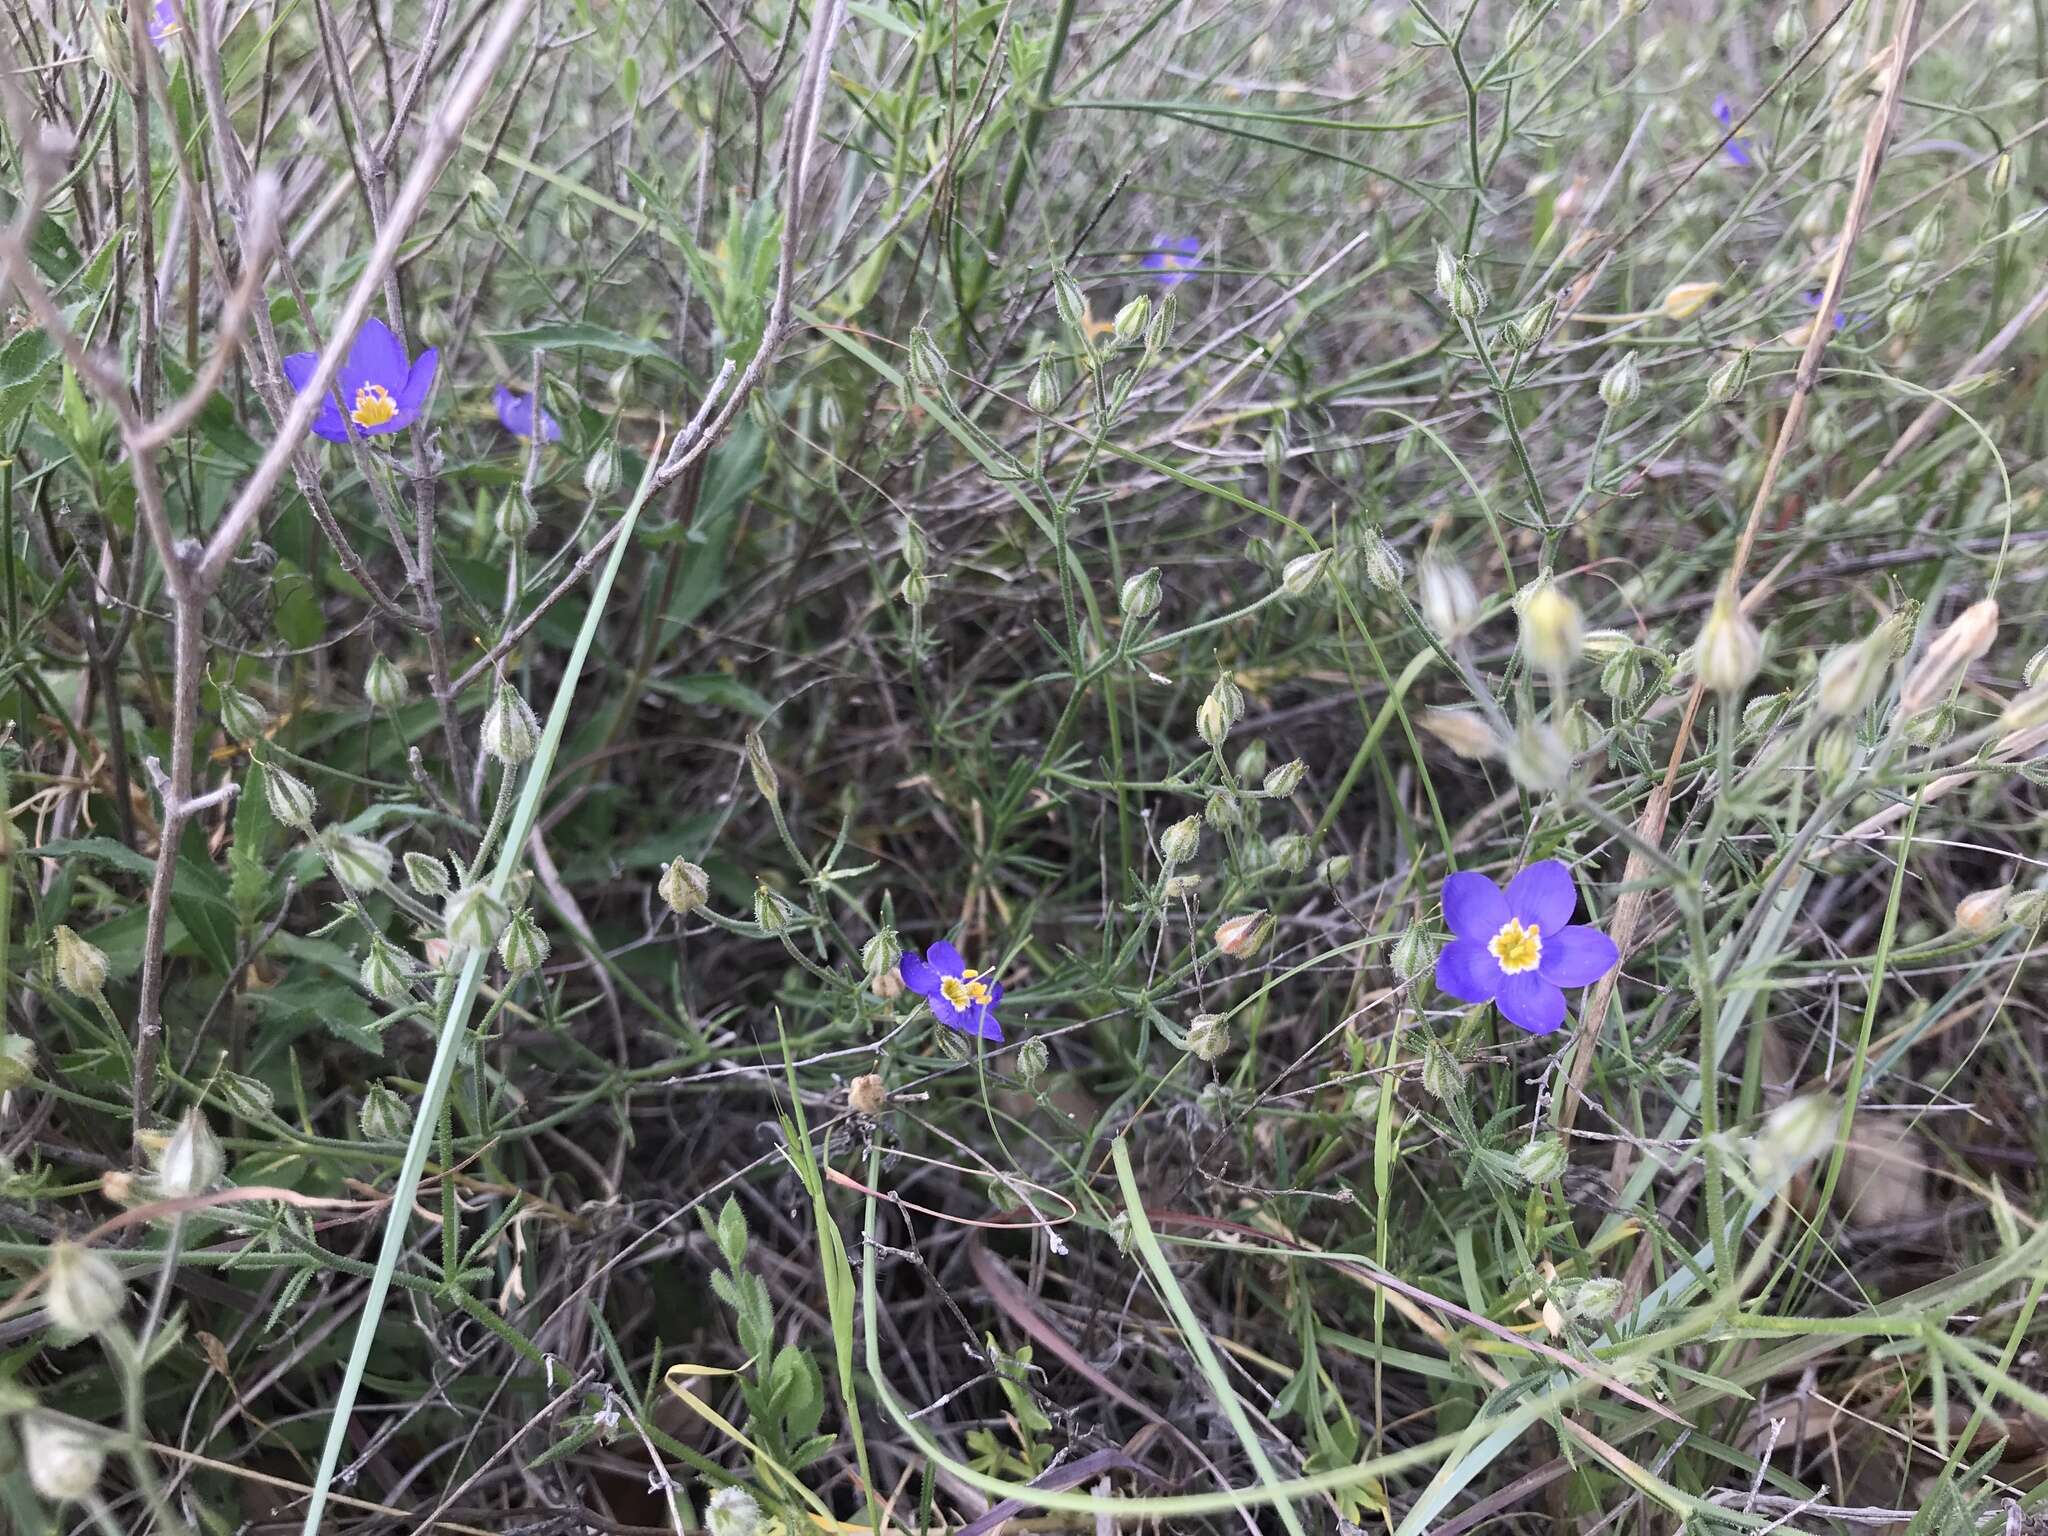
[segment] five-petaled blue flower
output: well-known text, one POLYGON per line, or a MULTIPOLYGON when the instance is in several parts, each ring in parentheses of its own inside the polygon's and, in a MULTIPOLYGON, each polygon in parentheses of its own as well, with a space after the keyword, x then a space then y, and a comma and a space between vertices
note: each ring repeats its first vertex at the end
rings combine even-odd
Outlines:
MULTIPOLYGON (((1756 163, 1753 152, 1754 147, 1749 140, 1739 136, 1730 140, 1725 147, 1725 153, 1730 163, 1740 168, 1752 169, 1756 163)), ((1725 94, 1717 94, 1712 105, 1712 114, 1725 128, 1731 125, 1735 116, 1734 105, 1725 94)))
POLYGON ((155 0, 148 31, 151 43, 160 47, 169 37, 180 29, 181 23, 176 7, 176 0, 155 0))
MULTIPOLYGON (((438 365, 438 350, 430 347, 410 362, 399 340, 381 320, 372 317, 360 329, 310 430, 332 443, 348 441, 350 422, 359 435, 378 435, 398 432, 417 419, 432 389, 438 365)), ((318 354, 306 351, 283 358, 283 369, 295 392, 303 393, 315 370, 318 354)))
POLYGON ((1142 265, 1145 270, 1156 274, 1162 286, 1173 287, 1186 280, 1196 268, 1201 248, 1200 240, 1193 236, 1174 238, 1162 234, 1155 237, 1158 244, 1143 257, 1142 265))
POLYGON ((947 1025, 966 1034, 1001 1045, 1005 1039, 993 1011, 1003 996, 1003 987, 984 973, 967 968, 959 951, 951 943, 941 940, 931 945, 922 958, 914 951, 905 951, 899 965, 906 988, 926 998, 934 1014, 947 1025))
MULTIPOLYGON (((512 390, 501 383, 495 391, 494 398, 498 420, 504 429, 517 438, 528 439, 533 435, 536 408, 532 397, 512 390)), ((542 406, 538 411, 541 441, 556 442, 562 433, 559 424, 542 406)))
POLYGON ((1589 926, 1569 924, 1578 898, 1566 864, 1551 858, 1523 868, 1504 893, 1489 877, 1470 871, 1450 875, 1442 889, 1443 914, 1454 936, 1438 957, 1435 982, 1442 991, 1471 1004, 1494 1002, 1510 1023, 1535 1035, 1556 1030, 1565 1017, 1564 987, 1583 987, 1596 982, 1619 962, 1617 947, 1606 935, 1589 926))

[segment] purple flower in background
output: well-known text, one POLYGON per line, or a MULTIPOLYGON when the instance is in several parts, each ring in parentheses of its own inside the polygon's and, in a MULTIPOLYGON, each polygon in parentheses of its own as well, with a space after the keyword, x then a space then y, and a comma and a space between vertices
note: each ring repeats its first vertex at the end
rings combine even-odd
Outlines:
POLYGON ((1470 871, 1452 874, 1442 887, 1442 910, 1454 937, 1439 955, 1435 976, 1439 989, 1469 1004, 1495 1003, 1508 1022, 1532 1034, 1545 1035, 1557 1029, 1566 1015, 1562 988, 1591 986, 1618 963, 1618 949, 1606 935, 1589 926, 1569 924, 1578 900, 1571 875, 1565 863, 1552 859, 1529 865, 1513 879, 1505 893, 1487 876, 1470 871))
MULTIPOLYGON (((532 398, 500 384, 495 391, 494 398, 498 420, 507 432, 520 439, 533 437, 536 408, 532 398)), ((561 430, 557 421, 543 407, 538 410, 540 439, 545 442, 555 442, 560 438, 561 430)))
MULTIPOLYGON (((1756 165, 1751 142, 1743 137, 1735 137, 1725 147, 1725 153, 1730 163, 1740 168, 1751 169, 1756 165)), ((1734 105, 1725 94, 1717 94, 1712 105, 1712 114, 1725 128, 1731 125, 1736 115, 1734 105)))
POLYGON ((1196 236, 1172 238, 1162 234, 1155 237, 1157 245, 1143 257, 1142 265, 1145 270, 1156 274, 1162 286, 1173 287, 1184 281, 1195 270, 1202 244, 1196 236))
POLYGON ((907 988, 926 998, 934 1014, 949 1027, 999 1045, 1005 1040, 993 1011, 1003 994, 1001 983, 989 980, 985 973, 967 968, 959 951, 950 943, 942 940, 931 945, 922 958, 914 951, 905 951, 900 960, 900 973, 907 988))
POLYGON ((174 0, 155 0, 148 31, 150 42, 159 47, 172 35, 181 29, 181 20, 174 0))
MULTIPOLYGON (((432 389, 438 365, 438 349, 428 348, 415 360, 407 359, 403 346, 384 322, 373 317, 361 327, 310 430, 331 442, 347 442, 351 422, 359 435, 382 435, 400 431, 417 419, 432 389)), ((308 350, 283 359, 284 372, 296 392, 304 393, 317 365, 317 354, 308 350)))
MULTIPOLYGON (((1846 324, 1852 328, 1859 328, 1867 322, 1870 317, 1867 313, 1861 312, 1846 316, 1838 307, 1832 314, 1832 328, 1839 332, 1846 324)), ((1823 290, 1818 288, 1802 292, 1801 299, 1808 307, 1817 309, 1823 296, 1823 290)))

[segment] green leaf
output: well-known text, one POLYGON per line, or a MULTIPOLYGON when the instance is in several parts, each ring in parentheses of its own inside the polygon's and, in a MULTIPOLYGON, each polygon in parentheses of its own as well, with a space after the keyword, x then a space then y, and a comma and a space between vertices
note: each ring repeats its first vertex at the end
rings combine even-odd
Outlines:
POLYGON ((30 407, 42 386, 42 378, 56 358, 56 349, 39 329, 31 329, 21 332, 0 349, 0 434, 5 434, 30 407))
POLYGON ((301 650, 317 646, 324 633, 324 621, 315 584, 311 578, 291 562, 280 559, 274 569, 271 579, 275 617, 280 638, 291 648, 301 650))
POLYGON ((564 322, 536 326, 519 330, 487 333, 488 338, 508 350, 583 350, 639 358, 664 365, 678 372, 686 372, 666 348, 656 342, 584 322, 564 322))
POLYGON ((720 674, 712 673, 673 678, 650 680, 649 687, 688 705, 726 710, 760 719, 766 719, 773 707, 766 698, 739 680, 720 674))

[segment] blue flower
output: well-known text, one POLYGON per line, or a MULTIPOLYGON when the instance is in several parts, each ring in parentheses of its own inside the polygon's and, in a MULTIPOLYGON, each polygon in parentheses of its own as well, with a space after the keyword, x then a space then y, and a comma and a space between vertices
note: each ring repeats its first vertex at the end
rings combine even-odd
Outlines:
MULTIPOLYGON (((438 366, 438 349, 428 348, 410 362, 397 338, 384 322, 373 317, 361 327, 310 430, 332 443, 348 441, 350 422, 359 436, 383 435, 400 431, 417 419, 431 391, 438 366)), ((284 357, 282 367, 295 392, 304 393, 317 365, 317 354, 309 351, 284 357)))
MULTIPOLYGON (((1731 164, 1744 169, 1753 169, 1756 164, 1751 141, 1737 136, 1725 146, 1725 153, 1731 164)), ((1725 128, 1731 125, 1735 116, 1734 105, 1725 94, 1717 94, 1712 105, 1712 114, 1725 128)))
MULTIPOLYGON (((500 383, 495 392, 494 399, 499 422, 507 432, 520 439, 528 439, 533 435, 535 410, 533 399, 500 383)), ((556 442, 562 433, 559 424, 543 407, 538 410, 541 441, 556 442)))
POLYGON ((900 973, 907 988, 925 998, 940 1021, 961 1032, 999 1045, 1005 1038, 993 1013, 1003 994, 1001 983, 989 980, 985 973, 967 968, 959 951, 950 943, 942 940, 931 945, 923 958, 913 951, 906 951, 900 959, 900 973))
POLYGON ((1174 238, 1161 233, 1155 237, 1156 246, 1143 257, 1142 265, 1145 270, 1157 274, 1160 285, 1171 288, 1183 282, 1195 270, 1201 248, 1200 240, 1193 236, 1174 238))
POLYGON ((181 22, 176 6, 176 0, 155 0, 148 31, 150 41, 159 48, 172 35, 181 29, 181 22))
POLYGON ((1452 874, 1442 886, 1442 911, 1454 937, 1439 955, 1435 977, 1439 989, 1473 1005, 1493 1001, 1511 1024, 1539 1036, 1556 1031, 1566 1015, 1562 988, 1591 986, 1618 963, 1618 949, 1606 935, 1589 926, 1569 924, 1578 900, 1571 875, 1565 863, 1554 859, 1531 864, 1517 875, 1504 893, 1489 877, 1471 871, 1452 874))

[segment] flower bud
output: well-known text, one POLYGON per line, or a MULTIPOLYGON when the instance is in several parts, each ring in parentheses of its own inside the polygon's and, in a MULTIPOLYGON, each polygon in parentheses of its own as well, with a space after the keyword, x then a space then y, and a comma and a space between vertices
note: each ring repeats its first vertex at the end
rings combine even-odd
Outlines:
POLYGON ((1515 1175, 1529 1185, 1547 1184, 1559 1176, 1568 1165, 1568 1151, 1562 1139, 1555 1136, 1543 1136, 1525 1145, 1514 1155, 1515 1175))
POLYGON ((1404 563, 1399 555, 1380 533, 1369 529, 1361 538, 1360 545, 1364 572, 1369 585, 1381 591, 1394 591, 1400 589, 1405 577, 1404 563))
POLYGON ((409 998, 411 980, 416 968, 410 956, 379 937, 373 941, 360 969, 359 980, 364 989, 383 1003, 395 1006, 409 998))
POLYGON ((1480 614, 1480 600, 1475 586, 1461 567, 1432 554, 1424 557, 1418 572, 1419 602, 1424 618, 1441 639, 1450 644, 1462 639, 1477 624, 1480 614))
POLYGON ((414 1120, 414 1112, 410 1103, 382 1083, 373 1083, 366 1094, 358 1115, 358 1125, 364 1139, 375 1142, 393 1142, 406 1140, 410 1135, 414 1120))
POLYGON ((906 568, 913 573, 925 571, 928 561, 928 545, 920 527, 912 519, 904 518, 901 540, 901 553, 906 568))
POLYGON ((657 893, 673 912, 685 916, 708 903, 709 881, 707 873, 700 867, 679 856, 667 866, 657 884, 657 893))
POLYGON ((522 908, 511 917, 498 942, 498 955, 506 970, 515 975, 538 969, 545 964, 551 949, 550 941, 534 919, 529 909, 522 908))
POLYGON ((2008 701, 2001 713, 1999 723, 2001 731, 2008 735, 2033 730, 2048 723, 2048 685, 2037 685, 2019 693, 2008 701))
POLYGON ((451 889, 447 865, 440 859, 422 852, 412 851, 404 854, 402 862, 408 882, 417 894, 430 898, 445 897, 451 889))
POLYGON ((1579 608, 1554 580, 1545 575, 1522 595, 1519 614, 1522 648, 1531 665, 1558 680, 1583 651, 1584 627, 1579 608))
POLYGON ((482 750, 509 767, 520 765, 533 757, 540 743, 541 731, 535 716, 518 691, 507 682, 499 686, 492 703, 484 714, 481 731, 482 750))
POLYGON ((397 710, 406 702, 409 691, 407 680, 401 670, 380 652, 372 658, 364 676, 364 691, 367 701, 376 709, 387 712, 397 710))
POLYGON ((1832 1149, 1838 1133, 1839 1106, 1829 1099, 1810 1095, 1793 1099, 1771 1111, 1750 1144, 1750 1164, 1758 1182, 1767 1190, 1778 1190, 1804 1165, 1832 1149))
POLYGON ((86 1500, 99 1484, 106 1455, 100 1440, 54 1416, 33 1412, 20 1420, 23 1454, 31 1485, 42 1498, 55 1502, 86 1500))
POLYGON ((1615 653, 1603 664, 1600 680, 1601 690, 1607 698, 1619 704, 1630 703, 1641 690, 1647 674, 1647 664, 1640 649, 1632 645, 1615 653))
POLYGON ((1472 322, 1488 307, 1489 296, 1483 282, 1472 272, 1469 262, 1455 257, 1446 246, 1439 245, 1436 266, 1436 277, 1438 293, 1454 316, 1463 321, 1472 322))
POLYGON ((444 936, 456 951, 489 949, 494 943, 510 917, 507 905, 480 882, 453 892, 445 901, 442 915, 444 936))
POLYGON ((1719 291, 1721 283, 1709 281, 1697 281, 1678 284, 1669 289, 1661 301, 1660 308, 1664 318, 1677 322, 1689 319, 1699 312, 1719 291))
POLYGON ((1170 343, 1177 315, 1177 297, 1169 292, 1162 297, 1156 305, 1146 333, 1145 344, 1148 352, 1156 355, 1165 351, 1170 343))
POLYGON ((226 733, 237 741, 248 742, 260 740, 273 724, 273 716, 255 698, 229 683, 222 682, 218 687, 219 718, 226 733))
POLYGON ((1845 782, 1856 761, 1857 747, 1853 730, 1845 726, 1835 726, 1824 730, 1816 737, 1813 748, 1813 768, 1824 791, 1832 792, 1845 782))
POLYGON ((1788 690, 1759 696, 1749 701, 1741 711, 1741 735, 1747 739, 1760 738, 1776 726, 1785 715, 1790 705, 1792 696, 1788 690))
POLYGON ((767 935, 781 934, 790 924, 794 910, 786 900, 764 884, 757 884, 754 906, 756 923, 767 935))
POLYGON ((1049 358, 1041 358, 1028 387, 1026 397, 1028 406, 1039 415, 1050 415, 1058 408, 1061 392, 1053 366, 1049 358))
POLYGON ((906 987, 901 975, 900 963, 873 977, 869 984, 871 993, 881 1000, 889 1003, 904 994, 906 987))
POLYGON ((36 1059, 36 1048, 32 1041, 19 1034, 0 1033, 0 1094, 20 1088, 33 1077, 36 1059))
POLYGON ((1609 368, 1600 381, 1599 394, 1604 404, 1612 411, 1621 411, 1633 405, 1640 396, 1642 386, 1639 366, 1633 354, 1629 352, 1609 368))
POLYGON ((1802 45, 1807 35, 1807 25, 1804 13, 1799 4, 1789 4, 1780 13, 1773 24, 1771 39, 1773 47, 1781 52, 1792 52, 1802 45))
POLYGON ((706 1524, 708 1536, 757 1536, 762 1523, 762 1513, 758 1503, 752 1494, 739 1487, 725 1487, 713 1494, 706 1507, 706 1524))
POLYGON ((1187 1050, 1190 1054, 1207 1063, 1213 1063, 1230 1047, 1231 1037, 1227 1019, 1222 1015, 1203 1013, 1190 1020, 1186 1033, 1187 1050))
POLYGON ((330 828, 322 840, 329 865, 337 880, 348 890, 360 894, 376 890, 390 877, 394 861, 391 851, 382 844, 330 828))
POLYGON ((1242 748, 1234 762, 1233 771, 1238 781, 1245 782, 1263 778, 1266 772, 1269 754, 1266 740, 1255 737, 1242 748))
POLYGON ((1509 347, 1516 351, 1530 351, 1541 345, 1555 318, 1557 299, 1554 294, 1543 299, 1517 320, 1506 327, 1506 340, 1509 347))
POLYGON ((1837 648, 1821 663, 1816 688, 1816 704, 1822 718, 1833 720, 1861 713, 1875 697, 1883 685, 1890 662, 1889 641, 1880 636, 1871 636, 1860 642, 1837 648))
POLYGON ((273 817, 287 826, 304 833, 311 834, 313 816, 317 807, 314 793, 306 783, 270 762, 263 762, 261 766, 265 796, 273 817))
POLYGON ((1169 825, 1160 836, 1160 850, 1162 859, 1168 868, 1192 861, 1200 853, 1201 821, 1198 816, 1189 816, 1169 825))
POLYGON ((2005 915, 2007 921, 2017 927, 2033 930, 2039 928, 2048 918, 2048 890, 2030 890, 2011 895, 2006 902, 2005 915))
POLYGON ((1731 593, 1724 590, 1717 598, 1694 647, 1694 667, 1699 680, 1707 690, 1724 695, 1740 695, 1761 671, 1763 655, 1762 638, 1731 593))
POLYGON ((1121 612, 1127 618, 1135 620, 1148 617, 1159 608, 1162 596, 1162 576, 1159 568, 1155 566, 1128 577, 1120 588, 1119 603, 1121 612))
POLYGON ((1985 654, 1995 637, 1999 618, 1998 604, 1988 597, 1969 607, 1930 644, 1902 687, 1899 707, 1906 716, 1916 715, 1952 690, 1970 664, 1985 654))
POLYGON ((1751 350, 1744 348, 1717 368, 1709 378, 1707 391, 1710 402, 1715 405, 1726 405, 1737 399, 1746 390, 1751 364, 1751 350))
POLYGON ((747 765, 758 791, 764 799, 772 801, 777 799, 779 788, 779 777, 757 728, 747 732, 744 742, 744 753, 747 765))
POLYGON ((1236 959, 1244 959, 1255 955, 1265 944, 1271 935, 1274 924, 1269 914, 1264 910, 1230 917, 1217 927, 1214 936, 1217 949, 1226 956, 1236 959))
POLYGON ((921 610, 929 600, 931 582, 926 573, 917 569, 906 574, 898 589, 900 598, 912 610, 921 610))
POLYGON ((1150 301, 1148 296, 1141 295, 1124 304, 1118 311, 1113 322, 1113 335, 1119 345, 1128 346, 1135 342, 1144 334, 1150 313, 1150 301))
POLYGON ((1016 1055, 1016 1073, 1027 1089, 1031 1087, 1044 1075, 1049 1063, 1049 1049, 1041 1039, 1034 1037, 1021 1044, 1016 1055))
POLYGON ((2010 190, 2013 174, 2013 158, 2010 150, 1999 154, 1992 163, 1986 175, 1986 185, 1989 195, 1994 199, 2002 197, 2010 190))
POLYGON ((1432 973, 1439 953, 1439 946, 1435 937, 1419 925, 1411 924, 1396 941, 1390 953, 1390 965, 1397 978, 1404 983, 1412 983, 1424 975, 1432 973))
POLYGON ((1613 1318, 1624 1297, 1624 1287, 1621 1281, 1606 1277, 1598 1277, 1583 1282, 1573 1291, 1570 1301, 1570 1310, 1573 1316, 1591 1322, 1603 1322, 1613 1318))
POLYGON ((1456 1058, 1440 1044, 1432 1040, 1423 1047, 1420 1076, 1425 1093, 1441 1101, 1451 1101, 1459 1095, 1461 1087, 1462 1069, 1456 1058))
POLYGON ((67 925, 58 925, 52 932, 54 976, 59 986, 73 995, 89 999, 101 995, 108 970, 108 959, 104 951, 82 939, 67 925))
POLYGON ((849 1108, 858 1114, 872 1118, 882 1113, 888 1102, 887 1088, 881 1075, 871 1073, 855 1077, 848 1085, 847 1100, 849 1108))
POLYGON ((917 386, 925 392, 943 398, 948 398, 950 368, 927 327, 918 326, 912 330, 908 350, 908 371, 917 386))
POLYGON ((1468 760, 1488 760, 1501 757, 1506 746, 1489 720, 1476 709, 1431 708, 1420 713, 1417 724, 1457 755, 1468 760))
POLYGON ((260 1120, 272 1116, 275 1106, 275 1095, 269 1085, 256 1078, 222 1069, 215 1074, 210 1091, 229 1113, 246 1120, 260 1120))
POLYGON ((1318 865, 1317 878, 1323 884, 1334 887, 1343 883, 1348 877, 1352 869, 1354 861, 1350 855, 1339 854, 1327 857, 1318 865))
POLYGON ((1211 827, 1219 830, 1234 829, 1243 823, 1243 812, 1238 798, 1228 790, 1219 788, 1211 793, 1205 804, 1203 815, 1205 822, 1211 827))
POLYGON ((224 1171, 224 1154, 202 1111, 195 1107, 188 1110, 165 1145, 156 1167, 157 1192, 165 1199, 180 1199, 210 1190, 219 1182, 224 1171))
POLYGON ((1291 831, 1277 835, 1268 842, 1265 855, 1272 865, 1285 872, 1298 874, 1306 869, 1311 851, 1308 836, 1300 831, 1291 831))
POLYGON ((1225 713, 1213 694, 1206 697, 1198 709, 1196 720, 1196 730, 1201 739, 1213 749, 1219 749, 1227 737, 1230 726, 1225 713))
POLYGON ((1085 297, 1069 273, 1061 269, 1053 275, 1053 295, 1055 307, 1063 323, 1084 352, 1089 351, 1088 320, 1088 305, 1085 297))
POLYGON ((1889 334, 1908 338, 1918 330, 1923 310, 1922 301, 1916 296, 1907 296, 1901 298, 1889 307, 1886 313, 1886 323, 1889 334))
POLYGON ((1938 206, 1929 211, 1916 225, 1911 235, 1914 254, 1923 260, 1930 260, 1942 250, 1946 239, 1946 221, 1944 211, 1938 206))
POLYGON ((1300 759, 1293 759, 1274 768, 1264 776, 1263 793, 1269 797, 1279 799, 1291 797, 1299 787, 1306 772, 1306 763, 1300 759))
POLYGON ((1281 588, 1288 596, 1297 598, 1305 596, 1319 583, 1329 564, 1330 553, 1327 549, 1299 555, 1288 562, 1282 571, 1281 588))
POLYGON ((1547 722, 1529 720, 1521 724, 1506 751, 1506 763, 1511 775, 1524 788, 1538 794, 1561 789, 1570 777, 1572 756, 1559 731, 1547 722))
POLYGON ((2009 883, 1999 887, 1977 891, 1965 896, 1957 905, 1955 911, 1955 926, 1963 933, 1980 938, 1996 932, 2005 925, 2007 918, 2007 902, 2012 890, 2009 883))
POLYGON ((618 458, 615 446, 605 443, 590 455, 582 471, 582 484, 589 499, 594 502, 602 499, 610 493, 618 479, 618 458))
POLYGON ((95 1335, 117 1319, 127 1299, 127 1287, 119 1271, 100 1253, 71 1241, 58 1241, 51 1246, 46 1304, 50 1317, 63 1329, 79 1335, 95 1335))
POLYGON ((884 928, 873 936, 862 946, 861 955, 864 974, 871 981, 898 967, 903 950, 894 929, 884 928))

